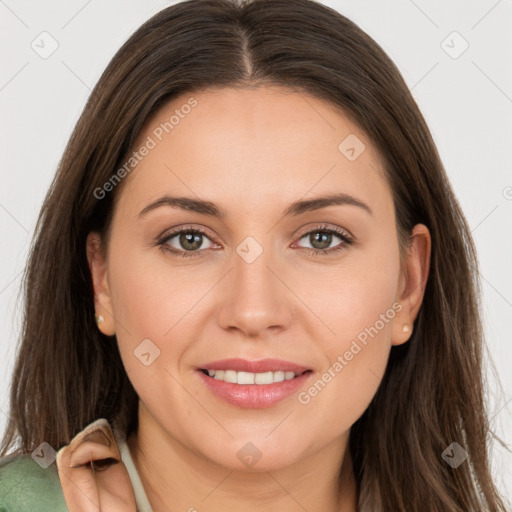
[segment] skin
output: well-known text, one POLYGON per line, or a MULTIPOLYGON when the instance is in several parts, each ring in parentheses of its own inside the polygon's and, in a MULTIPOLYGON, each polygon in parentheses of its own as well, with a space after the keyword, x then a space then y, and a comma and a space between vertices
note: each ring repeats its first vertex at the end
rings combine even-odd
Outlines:
MULTIPOLYGON (((401 269, 391 189, 385 184, 382 160, 364 132, 327 102, 279 87, 264 86, 250 89, 216 89, 180 96, 160 109, 145 126, 135 147, 139 147, 159 124, 165 121, 192 96, 199 104, 131 171, 118 193, 105 257, 98 233, 88 235, 88 256, 95 292, 96 312, 106 319, 98 327, 107 335, 116 335, 124 365, 139 396, 139 432, 129 437, 129 446, 154 511, 175 510, 356 511, 356 491, 347 444, 351 426, 362 414, 378 389, 392 345, 406 343, 412 333, 402 331, 405 323, 411 327, 422 302, 430 261, 431 236, 425 225, 415 225, 404 265, 401 269), (301 391, 308 390, 366 328, 371 326, 395 304, 401 308, 307 405, 298 401, 297 393, 266 409, 243 409, 222 401, 208 390, 195 369, 208 361, 234 357, 249 359, 278 358, 308 366, 313 372, 301 391), (162 234, 180 227, 202 228, 208 233, 194 257, 184 258, 164 250, 154 241, 162 234), (139 212, 166 193, 212 201, 227 211, 224 219, 166 206, 158 207, 139 218, 139 212), (281 214, 291 202, 337 192, 349 194, 370 206, 372 214, 354 205, 335 205, 289 217, 281 214), (350 233, 355 242, 332 254, 311 254, 307 251, 321 246, 307 234, 325 225, 350 233), (247 263, 235 250, 248 235, 254 238, 264 251, 253 263, 247 263), (146 367, 133 354, 143 339, 149 339, 160 349, 160 356, 146 367), (351 133, 365 144, 365 150, 352 162, 337 147, 351 133), (263 456, 252 468, 245 467, 236 454, 247 442, 253 443, 263 456), (343 460, 342 485, 338 490, 338 470, 343 460)), ((177 235, 167 245, 186 252, 177 235)), ((345 243, 333 234, 328 251, 345 243)))

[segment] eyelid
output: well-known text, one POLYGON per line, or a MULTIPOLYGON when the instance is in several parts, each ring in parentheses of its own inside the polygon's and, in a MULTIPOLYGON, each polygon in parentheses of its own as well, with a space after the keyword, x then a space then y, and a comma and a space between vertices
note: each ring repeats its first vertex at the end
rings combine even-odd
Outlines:
POLYGON ((354 239, 353 235, 347 230, 338 226, 330 225, 323 223, 321 224, 307 227, 300 231, 297 235, 299 239, 313 232, 324 231, 329 231, 334 233, 340 236, 344 236, 352 241, 354 239))
POLYGON ((209 229, 201 225, 184 224, 165 230, 161 235, 157 236, 157 240, 162 240, 162 239, 171 237, 181 233, 185 231, 190 231, 199 232, 211 238, 216 239, 215 235, 211 235, 209 229))

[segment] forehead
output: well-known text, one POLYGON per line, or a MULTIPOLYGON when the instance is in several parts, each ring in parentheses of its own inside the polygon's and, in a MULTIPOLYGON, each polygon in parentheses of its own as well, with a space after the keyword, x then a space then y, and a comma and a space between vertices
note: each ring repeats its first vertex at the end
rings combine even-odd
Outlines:
POLYGON ((377 152, 364 132, 338 109, 326 102, 303 93, 276 86, 264 86, 256 88, 244 89, 222 88, 182 94, 160 108, 146 123, 134 147, 135 152, 144 146, 150 147, 127 179, 125 194, 130 197, 130 204, 140 206, 143 201, 152 200, 164 193, 177 193, 197 196, 206 199, 218 198, 237 207, 258 208, 276 201, 285 202, 328 192, 342 192, 364 197, 365 202, 389 202, 390 192, 383 178, 383 165, 377 152))

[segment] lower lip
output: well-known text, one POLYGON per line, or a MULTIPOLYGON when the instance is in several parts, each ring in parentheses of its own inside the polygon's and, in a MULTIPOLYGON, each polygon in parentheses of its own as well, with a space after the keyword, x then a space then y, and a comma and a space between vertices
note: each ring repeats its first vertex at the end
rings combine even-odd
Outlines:
POLYGON ((310 370, 292 379, 270 384, 259 385, 255 384, 247 384, 247 385, 231 383, 215 379, 198 370, 199 375, 208 388, 216 395, 225 401, 233 405, 244 408, 252 408, 256 409, 269 407, 285 399, 291 395, 299 391, 311 374, 310 370))

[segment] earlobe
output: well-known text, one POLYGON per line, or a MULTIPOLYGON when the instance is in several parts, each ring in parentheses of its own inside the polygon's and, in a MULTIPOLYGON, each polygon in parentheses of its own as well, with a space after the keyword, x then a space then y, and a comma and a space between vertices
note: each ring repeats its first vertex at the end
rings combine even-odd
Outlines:
POLYGON ((87 259, 92 281, 94 293, 95 317, 98 328, 103 334, 110 336, 115 335, 115 326, 112 308, 108 279, 107 264, 102 249, 102 243, 101 236, 96 232, 92 232, 87 236, 86 247, 87 259))
POLYGON ((423 224, 417 224, 412 231, 410 244, 406 253, 406 260, 399 284, 397 301, 402 304, 402 308, 399 314, 395 317, 392 338, 392 345, 399 345, 408 341, 412 335, 413 325, 422 303, 430 268, 431 244, 430 230, 423 224))

